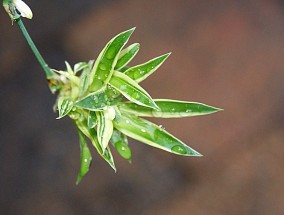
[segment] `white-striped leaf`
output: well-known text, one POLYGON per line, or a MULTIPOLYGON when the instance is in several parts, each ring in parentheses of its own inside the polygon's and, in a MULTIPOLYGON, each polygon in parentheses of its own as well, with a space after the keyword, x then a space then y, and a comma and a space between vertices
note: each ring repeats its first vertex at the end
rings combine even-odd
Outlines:
POLYGON ((168 53, 161 56, 155 58, 147 62, 130 68, 125 71, 124 74, 125 74, 138 83, 144 80, 145 79, 159 68, 168 57, 171 53, 168 53))
POLYGON ((138 52, 140 47, 140 44, 138 43, 134 43, 121 51, 119 55, 118 60, 115 67, 115 70, 119 70, 127 65, 135 56, 138 52))
POLYGON ((97 133, 98 141, 104 153, 105 150, 108 145, 109 142, 112 135, 113 129, 113 125, 112 121, 108 116, 107 110, 105 111, 98 111, 96 112, 97 122, 97 133))
POLYGON ((113 70, 117 62, 118 57, 120 52, 123 47, 127 42, 129 38, 135 29, 133 28, 131 29, 126 31, 119 34, 109 41, 102 51, 101 52, 95 63, 93 68, 90 74, 90 91, 93 92, 97 91, 101 89, 106 86, 112 76, 113 70))
POLYGON ((114 71, 113 75, 109 83, 112 87, 119 91, 122 94, 128 99, 136 104, 148 107, 155 109, 159 109, 153 100, 147 92, 128 76, 120 72, 116 71, 114 71))
POLYGON ((160 111, 149 108, 138 105, 132 102, 124 102, 119 104, 119 109, 124 112, 127 112, 133 114, 137 116, 148 117, 170 118, 174 118, 189 117, 194 116, 205 115, 217 112, 223 110, 218 108, 204 104, 195 102, 190 102, 174 100, 164 99, 154 99, 154 100, 156 104, 160 109, 160 111))
POLYGON ((163 129, 156 125, 144 119, 142 119, 133 115, 122 115, 119 121, 117 122, 114 121, 114 127, 126 135, 132 138, 154 147, 176 154, 186 156, 203 156, 193 149, 188 146, 178 139, 163 129))

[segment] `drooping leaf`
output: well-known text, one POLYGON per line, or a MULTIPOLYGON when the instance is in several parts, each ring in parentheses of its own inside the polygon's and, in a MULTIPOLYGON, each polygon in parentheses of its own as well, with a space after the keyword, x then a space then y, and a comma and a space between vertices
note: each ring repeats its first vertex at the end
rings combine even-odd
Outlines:
POLYGON ((58 119, 62 118, 68 114, 72 109, 73 108, 73 104, 74 104, 72 100, 68 98, 63 97, 59 97, 57 104, 58 106, 59 116, 56 118, 58 119))
POLYGON ((97 124, 97 119, 95 111, 89 111, 88 120, 88 127, 90 128, 94 128, 97 124))
POLYGON ((130 68, 125 71, 124 74, 125 74, 138 83, 144 80, 145 79, 159 68, 168 57, 171 53, 168 53, 161 56, 155 58, 143 64, 138 65, 130 68))
POLYGON ((78 185, 85 175, 88 173, 89 169, 92 159, 91 153, 88 146, 84 136, 82 132, 78 129, 79 136, 80 148, 80 161, 81 159, 80 166, 80 170, 77 176, 77 179, 76 184, 78 185))
POLYGON ((110 119, 107 115, 106 111, 98 111, 96 112, 97 122, 97 133, 98 141, 104 153, 105 150, 108 145, 109 142, 112 135, 113 129, 112 119, 110 119))
POLYGON ((123 47, 127 42, 129 38, 135 29, 133 28, 131 29, 126 31, 119 34, 109 41, 102 51, 97 59, 93 68, 90 74, 90 79, 89 77, 90 85, 90 91, 95 92, 101 89, 106 86, 109 81, 111 77, 118 58, 120 52, 123 47))
POLYGON ((127 112, 133 114, 137 116, 148 117, 171 118, 176 118, 196 116, 209 114, 217 112, 223 109, 220 109, 215 107, 200 103, 194 102, 190 102, 174 100, 164 99, 154 99, 154 100, 156 104, 160 109, 159 111, 146 107, 141 106, 136 104, 132 102, 124 102, 119 104, 119 109, 122 111, 127 112))
POLYGON ((131 150, 128 145, 128 143, 127 136, 124 134, 115 129, 114 130, 111 138, 111 142, 112 144, 116 149, 121 156, 127 160, 131 160, 132 154, 131 150))
POLYGON ((116 169, 111 151, 110 150, 109 146, 106 148, 104 153, 99 143, 98 142, 96 131, 95 129, 92 129, 88 127, 87 122, 86 120, 81 120, 83 121, 77 120, 75 122, 77 126, 83 134, 89 138, 99 154, 107 161, 112 168, 116 171, 116 169))
POLYGON ((119 91, 122 94, 128 99, 133 102, 137 104, 155 109, 159 109, 153 100, 147 92, 134 81, 130 78, 124 74, 120 72, 114 71, 113 75, 109 83, 112 87, 119 91))
POLYGON ((119 55, 118 60, 115 66, 115 70, 119 70, 128 64, 135 56, 138 52, 140 47, 140 44, 138 43, 134 43, 121 51, 119 55))
POLYGON ((156 125, 144 119, 142 119, 133 115, 122 115, 118 122, 114 121, 114 127, 126 135, 132 138, 147 144, 154 147, 176 154, 186 156, 203 156, 193 149, 188 146, 178 139, 163 129, 156 125))

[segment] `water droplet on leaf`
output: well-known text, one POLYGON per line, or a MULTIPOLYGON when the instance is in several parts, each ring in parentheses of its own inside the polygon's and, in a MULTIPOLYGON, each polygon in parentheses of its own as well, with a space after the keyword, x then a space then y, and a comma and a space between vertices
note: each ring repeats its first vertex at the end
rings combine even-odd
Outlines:
POLYGON ((109 59, 113 59, 115 56, 115 51, 116 51, 114 47, 110 47, 106 54, 106 58, 109 59))
POLYGON ((115 146, 115 147, 119 153, 122 157, 128 160, 131 159, 131 151, 129 147, 125 144, 120 141, 116 143, 115 146))
POLYGON ((177 146, 173 146, 171 149, 173 153, 174 152, 180 154, 187 154, 187 150, 186 149, 184 146, 176 145, 177 146))
POLYGON ((101 70, 106 70, 106 66, 104 64, 100 64, 99 67, 101 70))

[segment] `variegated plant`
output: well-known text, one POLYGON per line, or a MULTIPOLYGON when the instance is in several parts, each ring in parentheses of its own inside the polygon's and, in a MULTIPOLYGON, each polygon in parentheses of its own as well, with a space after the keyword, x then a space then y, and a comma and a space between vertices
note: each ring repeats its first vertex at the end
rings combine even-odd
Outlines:
MULTIPOLYGON (((12 19, 17 22, 44 70, 49 83, 50 88, 53 93, 58 92, 58 96, 56 108, 59 113, 58 119, 67 116, 73 120, 78 130, 81 150, 81 167, 77 179, 78 184, 88 171, 92 158, 86 139, 89 139, 92 144, 103 159, 107 161, 112 168, 116 170, 113 157, 111 151, 111 146, 116 149, 121 156, 130 161, 132 154, 128 142, 127 136, 149 145, 176 154, 186 156, 200 156, 202 155, 169 133, 164 128, 140 117, 176 118, 210 114, 218 111, 222 109, 195 102, 188 102, 165 99, 152 99, 150 95, 138 84, 145 79, 158 69, 171 53, 168 53, 155 58, 137 66, 130 66, 129 63, 139 51, 139 44, 135 43, 125 48, 124 47, 132 34, 134 30, 134 28, 121 33, 116 36, 107 43, 95 61, 83 62, 75 64, 73 68, 66 62, 66 71, 51 70, 40 55, 26 31, 20 18, 23 14, 17 12, 22 10, 20 10, 15 3, 22 0, 4 0, 7 11, 12 19)), ((29 11, 24 6, 25 14, 29 14, 29 11)))

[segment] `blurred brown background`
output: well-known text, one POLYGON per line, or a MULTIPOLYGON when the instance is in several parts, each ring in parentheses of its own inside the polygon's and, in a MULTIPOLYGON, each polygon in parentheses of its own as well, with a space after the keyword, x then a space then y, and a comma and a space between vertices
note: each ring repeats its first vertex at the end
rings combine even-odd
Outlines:
POLYGON ((174 52, 163 66, 141 85, 155 98, 171 98, 201 102, 223 108, 224 112, 206 116, 180 119, 154 120, 205 156, 201 158, 175 156, 134 141, 130 143, 133 150, 133 161, 131 165, 114 153, 118 172, 114 173, 108 165, 93 151, 94 159, 91 171, 78 187, 74 184, 79 166, 79 145, 76 131, 69 119, 56 120, 56 114, 51 111, 56 96, 50 94, 42 70, 33 56, 16 25, 12 27, 9 19, 1 9, 0 16, 0 214, 6 215, 78 215, 111 215, 115 214, 133 215, 224 215, 279 215, 284 214, 284 20, 284 1, 276 0, 174 0, 155 0, 151 1, 133 0, 106 1, 86 0, 79 1, 57 0, 42 1, 26 0, 33 10, 35 18, 31 21, 25 20, 26 25, 46 60, 52 68, 64 69, 64 59, 73 64, 78 61, 95 59, 107 41, 118 33, 134 26, 138 27, 129 42, 140 42, 142 48, 133 63, 138 64, 170 51, 174 52))

